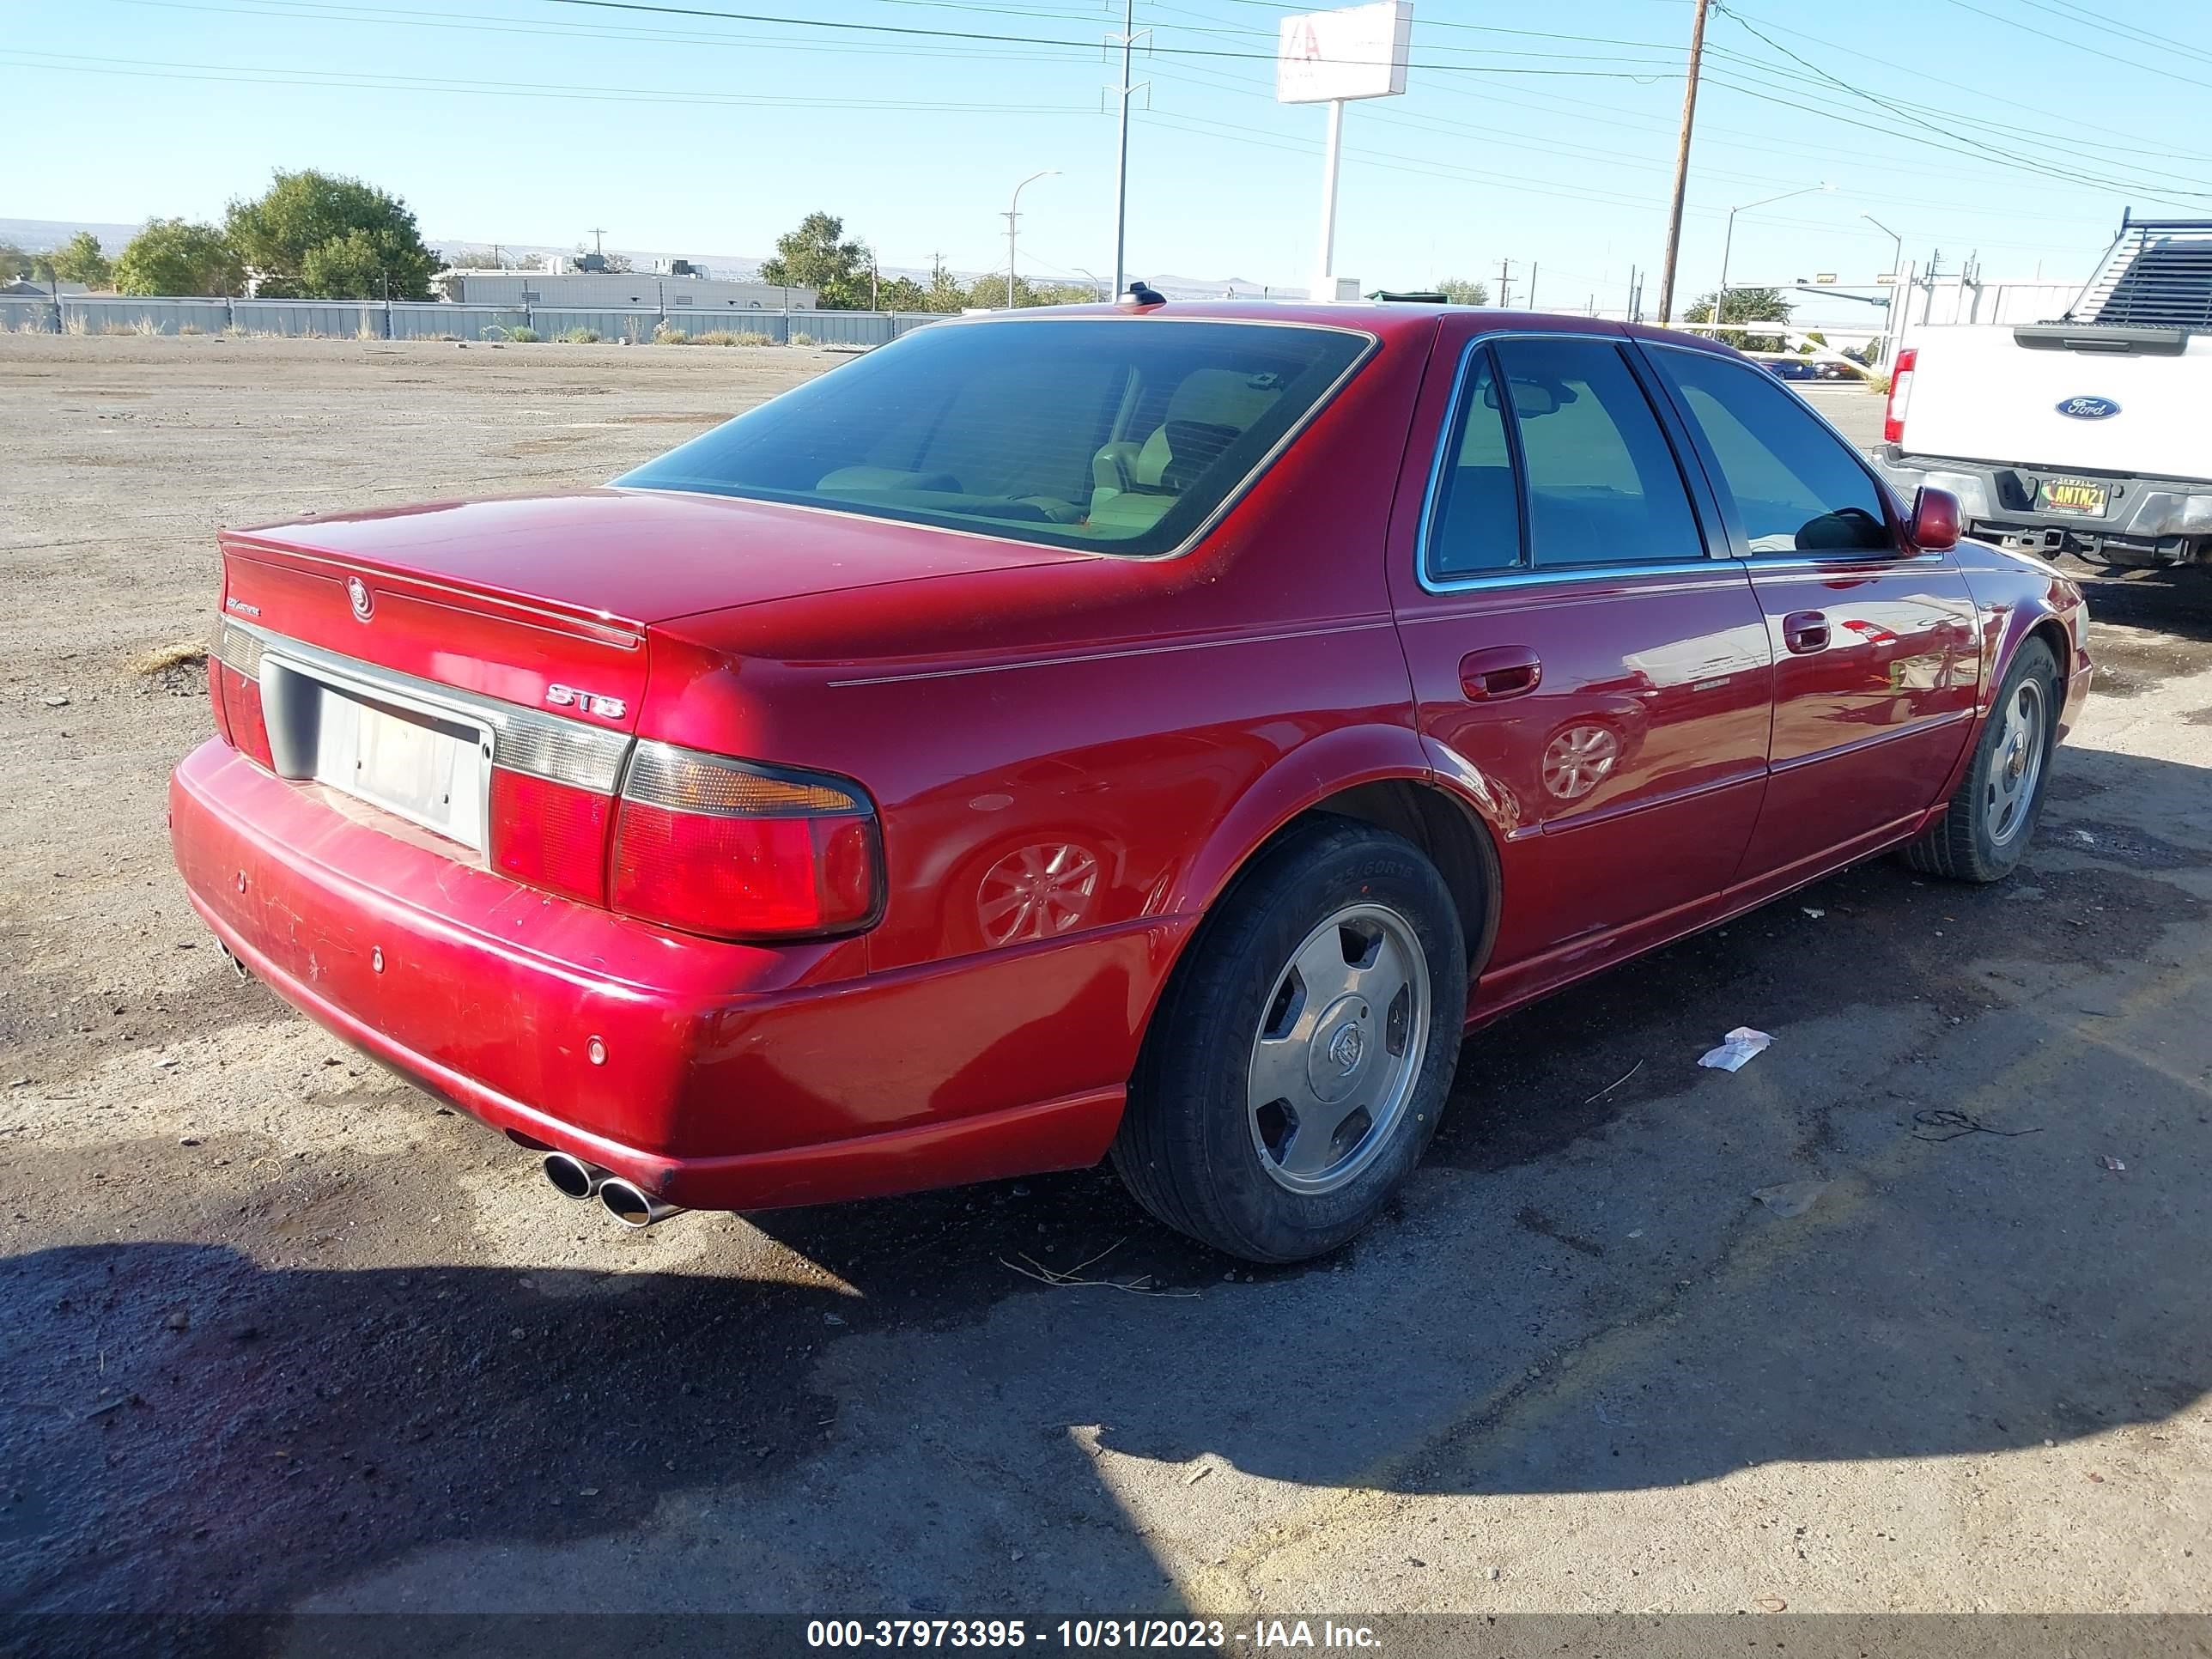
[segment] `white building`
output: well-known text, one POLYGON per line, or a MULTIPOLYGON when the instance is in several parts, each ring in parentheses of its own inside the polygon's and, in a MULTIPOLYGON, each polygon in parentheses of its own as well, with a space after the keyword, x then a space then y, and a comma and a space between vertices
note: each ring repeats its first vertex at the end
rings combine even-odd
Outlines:
POLYGON ((510 307, 538 305, 553 308, 593 309, 642 308, 692 312, 810 311, 817 308, 818 294, 811 289, 710 279, 692 276, 591 271, 526 271, 508 270, 452 270, 441 273, 435 279, 445 300, 456 304, 510 307))

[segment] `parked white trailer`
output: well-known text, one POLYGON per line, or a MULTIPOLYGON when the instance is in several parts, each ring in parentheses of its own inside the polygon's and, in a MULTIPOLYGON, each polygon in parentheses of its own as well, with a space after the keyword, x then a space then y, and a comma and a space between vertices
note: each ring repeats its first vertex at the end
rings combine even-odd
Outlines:
POLYGON ((1923 483, 1955 494, 1972 532, 2017 548, 2080 553, 2115 563, 2212 562, 2212 220, 2126 222, 2099 271, 2064 317, 2052 322, 2004 326, 1921 327, 1896 360, 1879 464, 1906 498, 1923 483))

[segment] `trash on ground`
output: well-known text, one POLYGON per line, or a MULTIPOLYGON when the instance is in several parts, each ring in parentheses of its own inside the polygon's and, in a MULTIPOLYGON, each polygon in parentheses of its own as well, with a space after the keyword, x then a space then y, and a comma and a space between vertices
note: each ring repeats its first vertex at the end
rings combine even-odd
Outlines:
POLYGON ((2127 1167, 2124 1161, 2115 1157, 2106 1155, 2100 1158, 2101 1166, 2108 1171, 2116 1172, 2125 1172, 2127 1167))
POLYGON ((1748 1027, 1740 1026, 1727 1033, 1722 1045, 1705 1053, 1698 1061, 1699 1066, 1734 1073, 1770 1045, 1772 1040, 1771 1035, 1748 1027))
POLYGON ((1804 915, 1809 918, 1816 920, 1822 919, 1826 913, 1823 908, 1813 907, 1801 907, 1804 915))
POLYGON ((1913 1139, 1939 1143, 1976 1133, 1984 1133, 2007 1138, 2022 1136, 2041 1132, 2040 1125, 2018 1129, 1999 1129, 1988 1125, 1970 1115, 1953 1109, 1931 1109, 1914 1112, 1912 1121, 1922 1127, 1914 1131, 1913 1139), (1921 1133, 1931 1129, 1941 1133, 1921 1133))
POLYGON ((1802 1180, 1755 1190, 1752 1194, 1754 1199, 1778 1216, 1785 1218, 1796 1217, 1808 1212, 1831 1183, 1825 1180, 1802 1180))

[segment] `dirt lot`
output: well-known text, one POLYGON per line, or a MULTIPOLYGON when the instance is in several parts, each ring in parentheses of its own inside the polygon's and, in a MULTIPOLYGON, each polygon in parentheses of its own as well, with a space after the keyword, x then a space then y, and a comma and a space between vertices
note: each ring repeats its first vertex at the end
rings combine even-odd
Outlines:
POLYGON ((2212 629, 2167 611, 2098 625, 2104 687, 2058 767, 2031 867, 1990 890, 1923 883, 1888 862, 1862 868, 1516 1018, 1469 1043, 1440 1144, 1394 1216, 1341 1257, 1306 1270, 1251 1274, 1161 1233, 1098 1171, 831 1210, 684 1219, 637 1236, 556 1199, 506 1144, 379 1073, 228 971, 182 899, 162 831, 165 770, 209 728, 199 671, 133 665, 210 628, 216 526, 367 503, 597 481, 833 361, 802 352, 10 337, 0 340, 0 1612, 758 1608, 866 1614, 1149 1611, 2212 1611, 2212 629), (1697 1070, 1695 1056, 1739 1023, 1774 1032, 1774 1048, 1735 1076, 1697 1070), (1048 1287, 1017 1268, 1085 1263, 1086 1276, 1152 1288, 1048 1287), (1826 1181, 1804 1214, 1763 1208, 1753 1189, 1826 1181))

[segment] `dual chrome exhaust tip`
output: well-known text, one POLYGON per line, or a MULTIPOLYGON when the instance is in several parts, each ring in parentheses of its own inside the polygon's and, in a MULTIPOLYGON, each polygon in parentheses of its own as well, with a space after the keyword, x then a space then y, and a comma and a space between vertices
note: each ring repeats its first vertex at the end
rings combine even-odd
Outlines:
POLYGON ((611 1215, 629 1228, 646 1228, 681 1212, 682 1208, 653 1197, 634 1183, 565 1152, 548 1152, 542 1162, 543 1173, 556 1189, 569 1199, 583 1201, 597 1198, 611 1215))

